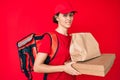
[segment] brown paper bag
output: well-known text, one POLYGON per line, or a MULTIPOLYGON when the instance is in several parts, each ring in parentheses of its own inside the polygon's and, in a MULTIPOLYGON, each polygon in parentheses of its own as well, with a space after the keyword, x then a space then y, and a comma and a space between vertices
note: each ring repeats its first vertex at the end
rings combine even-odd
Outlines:
POLYGON ((72 38, 70 48, 70 53, 72 61, 83 61, 93 58, 100 56, 101 54, 100 55, 99 44, 98 43, 92 35, 91 33, 73 33, 72 35, 71 33, 72 38))
POLYGON ((115 54, 102 54, 102 55, 96 58, 93 58, 93 59, 81 62, 78 62, 74 64, 72 64, 72 67, 78 71, 83 74, 90 75, 99 76, 103 77, 108 73, 112 66, 114 62, 115 58, 115 54))

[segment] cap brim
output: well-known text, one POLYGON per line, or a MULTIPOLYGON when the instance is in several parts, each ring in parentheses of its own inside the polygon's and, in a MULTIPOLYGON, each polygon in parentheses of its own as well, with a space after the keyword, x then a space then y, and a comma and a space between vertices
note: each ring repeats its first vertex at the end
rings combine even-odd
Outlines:
POLYGON ((75 10, 64 10, 60 11, 60 13, 65 14, 72 12, 77 13, 77 11, 75 10))

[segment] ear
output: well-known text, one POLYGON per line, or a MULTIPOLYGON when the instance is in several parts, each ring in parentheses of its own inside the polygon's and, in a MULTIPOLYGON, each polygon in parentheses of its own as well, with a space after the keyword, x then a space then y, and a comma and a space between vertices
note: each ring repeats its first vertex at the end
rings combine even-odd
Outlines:
POLYGON ((56 20, 59 21, 59 19, 57 15, 55 15, 56 20))

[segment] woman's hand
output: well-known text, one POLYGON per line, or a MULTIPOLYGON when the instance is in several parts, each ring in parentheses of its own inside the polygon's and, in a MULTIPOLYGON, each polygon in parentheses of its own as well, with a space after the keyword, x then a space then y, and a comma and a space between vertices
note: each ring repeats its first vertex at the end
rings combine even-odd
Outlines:
POLYGON ((75 70, 71 65, 75 63, 76 62, 67 62, 69 63, 65 63, 64 68, 64 72, 65 72, 71 75, 81 75, 81 73, 75 70))

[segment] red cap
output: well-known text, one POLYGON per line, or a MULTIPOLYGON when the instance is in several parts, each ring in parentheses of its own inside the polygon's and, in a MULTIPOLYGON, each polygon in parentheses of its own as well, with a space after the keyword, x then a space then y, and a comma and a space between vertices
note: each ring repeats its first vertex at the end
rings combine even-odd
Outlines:
POLYGON ((54 14, 60 13, 65 14, 71 12, 76 12, 76 9, 75 11, 69 3, 62 3, 60 4, 59 4, 56 6, 54 14))

